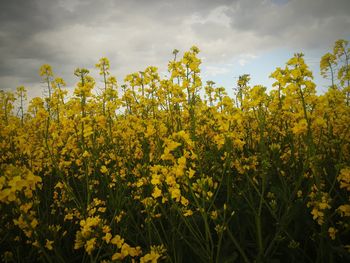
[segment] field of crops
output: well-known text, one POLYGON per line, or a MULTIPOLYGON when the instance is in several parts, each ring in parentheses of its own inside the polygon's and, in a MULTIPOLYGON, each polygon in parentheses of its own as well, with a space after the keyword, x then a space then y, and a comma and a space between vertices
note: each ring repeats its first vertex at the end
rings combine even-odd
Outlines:
POLYGON ((195 46, 182 55, 175 49, 168 65, 169 77, 161 78, 154 66, 127 76, 120 86, 110 72, 109 60, 103 57, 96 66, 100 73, 98 84, 87 69, 79 68, 74 71, 78 82, 72 96, 67 96, 64 80, 56 76, 48 64, 40 67, 40 75, 47 86, 47 98, 33 98, 25 110, 26 90, 20 86, 15 93, 1 91, 0 96, 0 252, 2 262, 247 262, 350 262, 350 65, 350 49, 346 40, 338 40, 333 50, 321 58, 321 74, 329 79, 329 90, 318 96, 312 75, 301 54, 297 54, 270 75, 275 81, 269 92, 262 86, 249 86, 249 75, 240 76, 234 96, 228 96, 225 89, 210 81, 201 83, 199 49, 195 46))

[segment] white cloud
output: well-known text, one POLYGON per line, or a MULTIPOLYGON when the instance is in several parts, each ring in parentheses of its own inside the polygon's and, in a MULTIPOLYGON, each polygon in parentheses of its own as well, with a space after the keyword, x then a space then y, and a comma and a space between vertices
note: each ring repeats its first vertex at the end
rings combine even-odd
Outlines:
POLYGON ((250 61, 257 58, 257 56, 256 55, 249 53, 240 55, 239 56, 238 62, 240 66, 244 66, 250 62, 252 62, 250 61))
POLYGON ((223 66, 205 66, 203 70, 204 76, 207 77, 214 77, 216 76, 225 74, 230 72, 230 68, 223 66))

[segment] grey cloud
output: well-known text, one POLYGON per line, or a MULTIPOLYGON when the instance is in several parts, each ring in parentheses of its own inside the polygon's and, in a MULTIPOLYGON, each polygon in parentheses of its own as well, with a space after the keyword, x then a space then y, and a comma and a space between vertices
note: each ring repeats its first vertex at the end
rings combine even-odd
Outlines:
POLYGON ((336 0, 331 2, 324 0, 265 0, 261 1, 243 0, 176 0, 131 0, 127 1, 117 0, 59 0, 55 1, 41 0, 11 0, 0 2, 0 55, 2 61, 0 65, 0 88, 7 88, 22 81, 26 85, 37 87, 41 85, 38 70, 41 64, 48 63, 52 65, 56 73, 65 78, 69 85, 74 85, 75 80, 72 73, 75 67, 85 67, 92 69, 100 57, 106 56, 111 60, 112 72, 116 74, 120 82, 126 74, 151 65, 159 66, 163 72, 174 48, 184 51, 194 44, 198 45, 206 59, 206 63, 229 60, 234 56, 244 53, 256 53, 277 47, 310 48, 330 45, 336 38, 349 36, 350 20, 347 13, 350 8, 350 0, 336 0))
POLYGON ((327 35, 327 30, 331 30, 334 41, 336 37, 348 37, 350 33, 349 29, 350 25, 348 10, 350 10, 350 1, 346 0, 337 0, 333 1, 323 0, 304 1, 300 0, 295 0, 285 1, 285 4, 277 5, 269 1, 262 1, 260 2, 249 0, 238 2, 227 10, 227 15, 231 17, 231 27, 242 30, 250 31, 260 36, 274 36, 278 44, 284 43, 293 47, 297 46, 300 42, 301 45, 306 44, 308 48, 319 47, 331 39, 324 39, 324 34, 327 35), (296 41, 288 43, 288 38, 296 41))
POLYGON ((10 1, 2 1, 2 7, 0 13, 0 23, 1 21, 0 30, 2 32, 6 32, 8 36, 20 39, 24 39, 44 30, 53 30, 69 19, 70 15, 66 10, 59 6, 56 1, 52 1, 49 5, 49 1, 37 0, 30 1, 20 0, 12 0, 10 1))

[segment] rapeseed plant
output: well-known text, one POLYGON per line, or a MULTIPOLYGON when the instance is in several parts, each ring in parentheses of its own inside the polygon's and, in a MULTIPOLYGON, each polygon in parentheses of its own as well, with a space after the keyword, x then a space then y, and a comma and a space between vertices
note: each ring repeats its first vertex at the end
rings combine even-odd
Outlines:
POLYGON ((349 49, 347 40, 338 40, 332 53, 327 53, 320 61, 321 74, 331 80, 328 91, 318 96, 312 73, 300 53, 294 55, 283 68, 278 68, 270 75, 274 80, 271 91, 261 85, 249 86, 250 76, 246 74, 239 77, 234 96, 230 97, 223 87, 217 87, 212 80, 203 85, 200 74, 199 48, 193 47, 181 57, 178 50, 174 50, 174 59, 168 63, 169 77, 160 77, 157 67, 148 67, 142 71, 127 75, 121 85, 110 71, 110 61, 102 57, 96 65, 101 79, 100 84, 87 69, 77 68, 74 72, 77 82, 73 95, 68 97, 64 80, 56 75, 50 65, 43 65, 38 72, 46 86, 47 98, 32 98, 25 112, 26 90, 23 86, 17 88, 16 93, 4 92, 0 93, 0 250, 2 261, 113 262, 255 262, 289 261, 344 262, 349 261, 350 199, 350 161, 349 49))

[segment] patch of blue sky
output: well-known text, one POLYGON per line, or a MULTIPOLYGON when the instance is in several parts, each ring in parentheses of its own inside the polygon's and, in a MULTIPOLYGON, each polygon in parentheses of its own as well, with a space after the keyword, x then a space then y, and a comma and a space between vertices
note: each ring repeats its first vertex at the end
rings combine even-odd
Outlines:
MULTIPOLYGON (((268 90, 272 90, 273 79, 269 78, 270 74, 275 71, 277 67, 284 68, 287 62, 296 52, 291 50, 281 48, 275 50, 263 53, 257 56, 250 55, 237 57, 232 59, 228 62, 220 64, 215 64, 207 65, 203 63, 202 71, 203 85, 207 80, 211 80, 215 82, 217 87, 221 86, 225 87, 229 95, 233 95, 233 91, 236 85, 239 76, 245 74, 250 74, 251 79, 250 84, 251 86, 258 85, 266 86, 268 90)), ((313 72, 314 80, 317 87, 317 91, 320 95, 327 90, 327 86, 330 85, 329 80, 325 79, 320 75, 319 62, 322 56, 327 51, 323 50, 302 50, 298 52, 303 52, 305 56, 304 58, 311 71, 313 72)))

